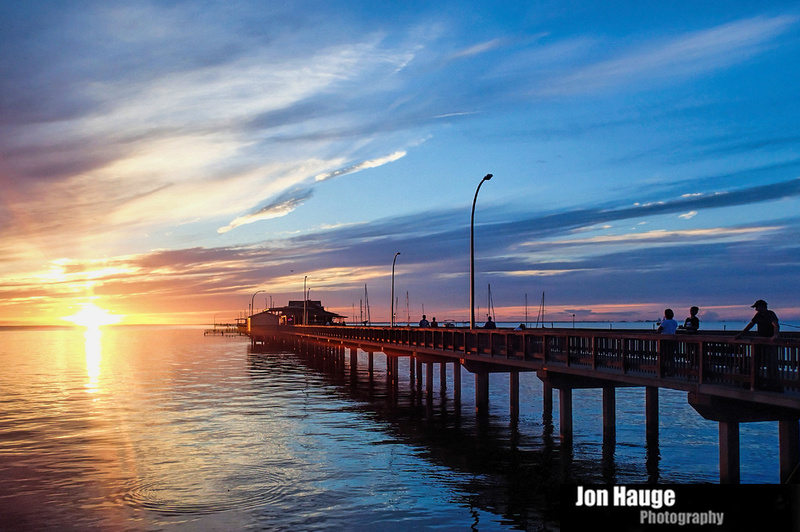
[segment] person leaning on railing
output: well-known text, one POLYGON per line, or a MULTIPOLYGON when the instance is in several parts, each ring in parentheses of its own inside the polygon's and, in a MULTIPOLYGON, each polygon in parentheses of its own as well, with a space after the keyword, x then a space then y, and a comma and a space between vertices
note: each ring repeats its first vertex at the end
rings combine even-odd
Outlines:
POLYGON ((738 339, 756 325, 758 336, 776 339, 778 338, 780 329, 778 317, 775 313, 767 308, 768 306, 764 300, 757 300, 751 307, 756 309, 756 313, 746 327, 734 337, 738 339))
MULTIPOLYGON (((738 339, 755 326, 759 337, 775 340, 779 338, 780 327, 778 317, 773 311, 769 310, 766 301, 759 299, 751 307, 756 309, 756 313, 746 327, 733 338, 738 339)), ((756 358, 756 362, 759 367, 763 364, 765 371, 761 388, 777 391, 782 391, 778 369, 778 353, 777 346, 759 344, 753 347, 756 358)))

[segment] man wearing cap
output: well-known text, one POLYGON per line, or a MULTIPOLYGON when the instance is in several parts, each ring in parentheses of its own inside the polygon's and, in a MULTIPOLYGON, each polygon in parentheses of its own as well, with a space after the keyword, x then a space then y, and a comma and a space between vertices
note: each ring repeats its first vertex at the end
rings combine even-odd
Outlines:
POLYGON ((774 312, 767 309, 767 303, 760 299, 751 306, 756 309, 756 313, 746 327, 739 333, 735 336, 738 338, 744 333, 750 330, 753 326, 757 326, 758 335, 762 337, 770 337, 777 340, 779 333, 779 322, 778 318, 774 312))
MULTIPOLYGON (((757 388, 775 391, 782 391, 778 366, 778 351, 777 346, 763 345, 753 345, 753 353, 758 367, 763 367, 765 373, 762 377, 758 375, 757 388)), ((775 339, 779 338, 779 320, 775 313, 767 309, 767 303, 760 299, 753 304, 752 308, 756 308, 756 313, 746 327, 734 337, 737 339, 754 326, 757 326, 758 337, 775 339)))

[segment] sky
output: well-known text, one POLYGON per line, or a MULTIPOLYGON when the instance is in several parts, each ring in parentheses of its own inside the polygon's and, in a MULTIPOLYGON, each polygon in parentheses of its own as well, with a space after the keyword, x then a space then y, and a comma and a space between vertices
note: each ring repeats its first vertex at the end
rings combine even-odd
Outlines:
POLYGON ((669 306, 681 321, 695 304, 702 320, 748 320, 755 300, 764 298, 787 326, 800 325, 800 11, 796 2, 600 2, 573 0, 516 2, 208 1, 56 1, 0 2, 0 325, 56 324, 92 305, 123 323, 221 323, 246 315, 252 301, 256 309, 302 299, 304 287, 328 309, 358 320, 368 300, 372 321, 390 321, 393 258, 397 322, 418 321, 423 312, 440 320, 469 321, 469 250, 472 201, 484 175, 475 210, 475 319, 483 321, 490 303, 499 322, 536 317, 543 295, 549 320, 657 320, 669 306))

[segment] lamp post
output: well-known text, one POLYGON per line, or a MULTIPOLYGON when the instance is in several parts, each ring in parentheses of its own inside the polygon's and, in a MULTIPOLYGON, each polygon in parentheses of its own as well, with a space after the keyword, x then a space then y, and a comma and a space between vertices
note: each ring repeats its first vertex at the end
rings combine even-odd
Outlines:
POLYGON ((255 295, 259 294, 257 293, 265 292, 265 290, 258 290, 258 291, 254 293, 252 297, 251 296, 250 314, 253 315, 254 311, 254 301, 255 295))
POLYGON ((394 325, 394 299, 395 301, 394 292, 394 283, 395 265, 397 256, 401 254, 399 251, 394 256, 392 268, 391 287, 391 308, 390 313, 391 311, 390 319, 391 327, 395 326, 394 325))
POLYGON ((470 243, 470 328, 475 329, 474 291, 474 223, 475 207, 478 193, 484 181, 490 180, 493 176, 492 174, 488 174, 483 177, 476 190, 472 206, 471 224, 470 243))
POLYGON ((304 308, 303 317, 303 325, 306 325, 307 319, 307 295, 306 286, 307 276, 305 276, 304 279, 304 289, 303 310, 304 308))

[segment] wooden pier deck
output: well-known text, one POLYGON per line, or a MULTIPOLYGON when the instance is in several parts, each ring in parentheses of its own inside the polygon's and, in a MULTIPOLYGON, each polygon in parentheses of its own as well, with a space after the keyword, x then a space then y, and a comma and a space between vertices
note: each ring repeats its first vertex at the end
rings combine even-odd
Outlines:
POLYGON ((519 372, 534 371, 544 384, 544 407, 546 415, 552 414, 552 390, 559 390, 560 438, 569 444, 572 438, 572 389, 603 388, 603 438, 609 443, 615 440, 615 388, 636 386, 645 388, 646 434, 649 441, 658 439, 658 388, 687 391, 689 404, 703 417, 719 423, 720 483, 738 483, 740 479, 739 448, 739 423, 756 421, 776 421, 779 425, 780 478, 782 482, 800 482, 800 340, 789 335, 775 341, 750 337, 737 340, 731 333, 680 334, 668 336, 646 331, 611 331, 572 329, 532 329, 528 330, 394 327, 291 326, 259 328, 250 332, 251 342, 271 348, 305 352, 320 350, 324 353, 344 357, 344 349, 350 349, 352 364, 359 349, 368 353, 382 352, 386 355, 388 372, 396 378, 398 357, 412 357, 411 367, 421 384, 424 364, 427 389, 432 390, 434 365, 439 364, 443 383, 447 365, 452 365, 454 401, 460 402, 460 378, 462 366, 475 376, 475 404, 479 415, 489 409, 489 373, 508 372, 510 380, 510 413, 514 418, 519 412, 519 372))

